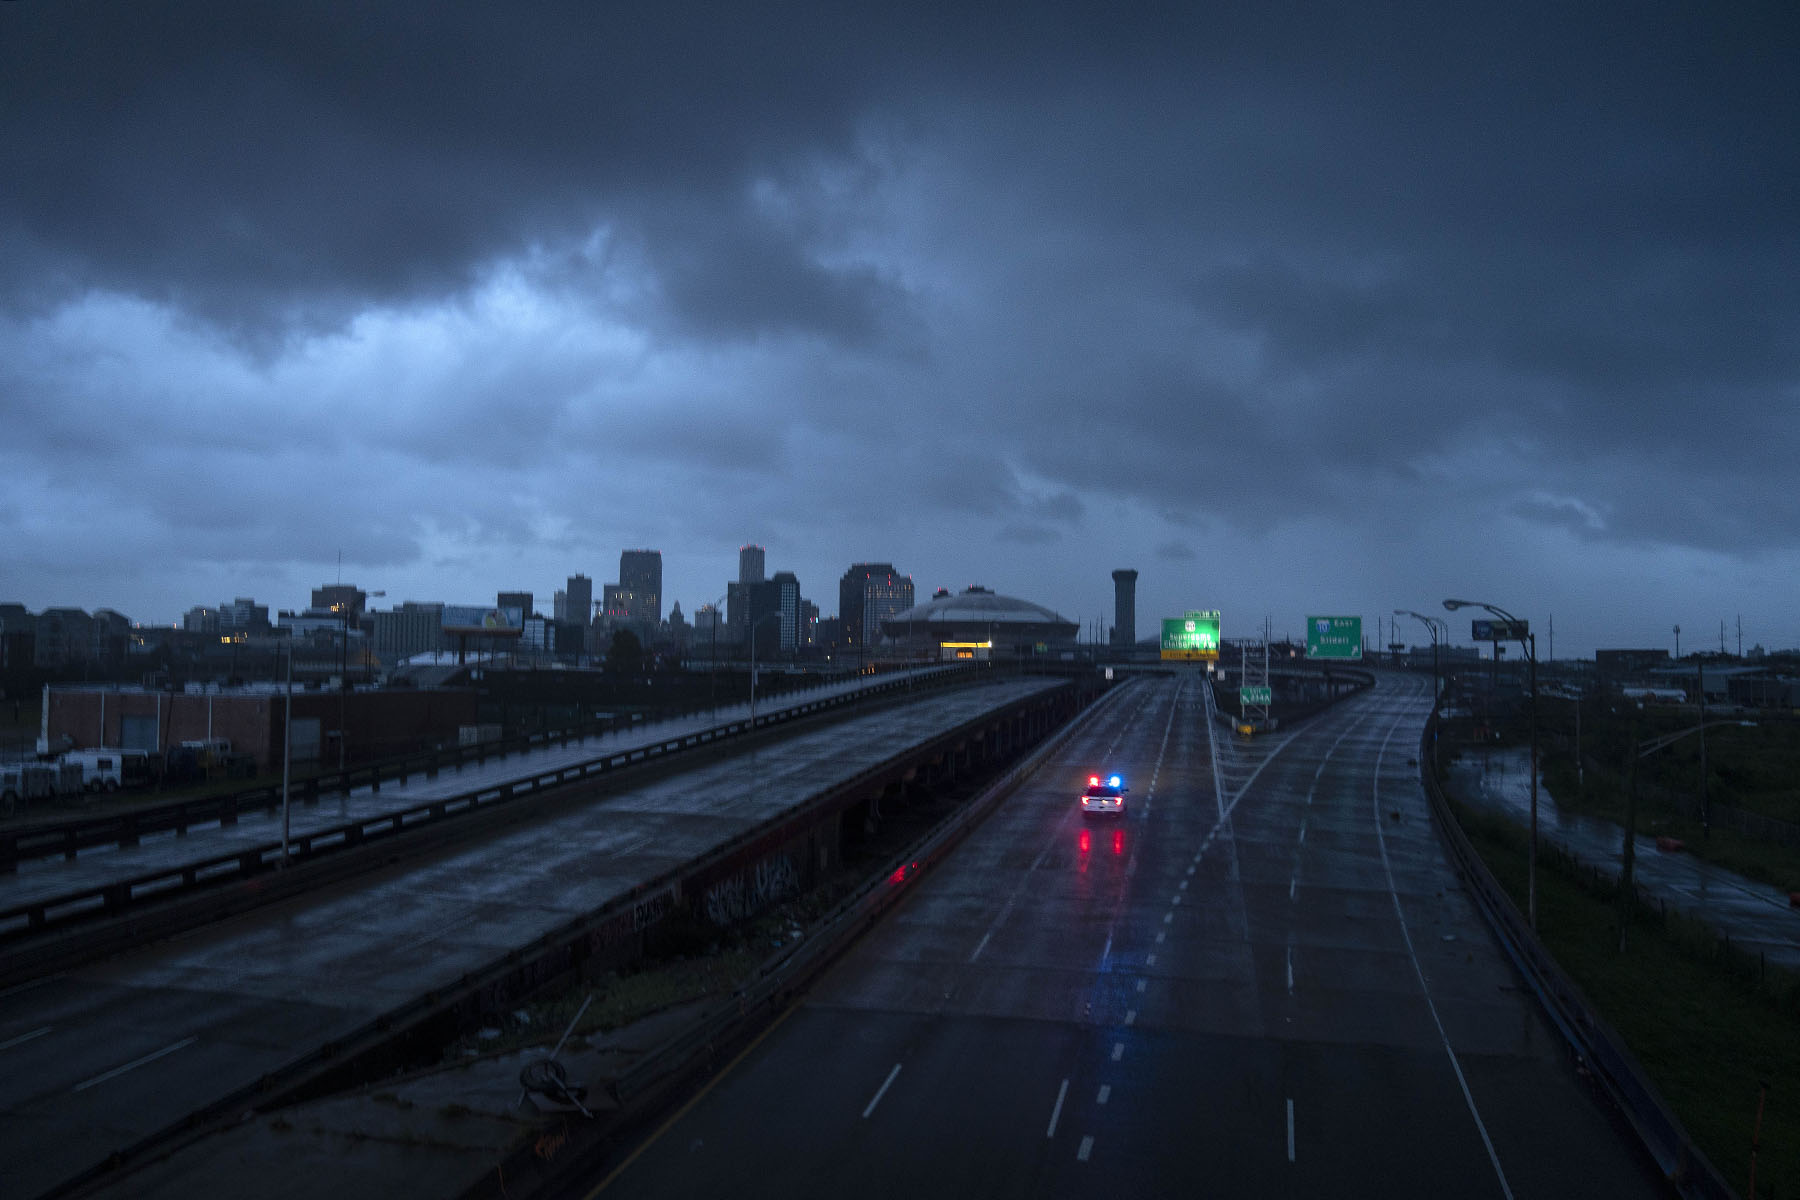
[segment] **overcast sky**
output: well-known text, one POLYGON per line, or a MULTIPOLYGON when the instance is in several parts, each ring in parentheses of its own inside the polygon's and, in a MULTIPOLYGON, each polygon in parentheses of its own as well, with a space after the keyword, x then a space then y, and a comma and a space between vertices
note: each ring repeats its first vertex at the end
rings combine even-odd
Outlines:
POLYGON ((868 7, 444 3, 246 5, 0 1, 0 601, 115 609, 147 622, 240 595, 290 609, 335 577, 402 599, 488 604, 501 588, 550 595, 572 572, 612 581, 623 547, 661 549, 667 595, 689 613, 723 592, 741 542, 757 541, 829 616, 851 561, 892 560, 921 590, 979 583, 1089 621, 1111 617, 1112 568, 1138 568, 1138 631, 1190 607, 1221 608, 1228 638, 1262 624, 1299 636, 1307 613, 1382 614, 1468 595, 1557 628, 1559 656, 1610 646, 1716 643, 1800 646, 1800 45, 1793 5, 1494 5, 1353 6, 989 7, 943 16, 868 7))

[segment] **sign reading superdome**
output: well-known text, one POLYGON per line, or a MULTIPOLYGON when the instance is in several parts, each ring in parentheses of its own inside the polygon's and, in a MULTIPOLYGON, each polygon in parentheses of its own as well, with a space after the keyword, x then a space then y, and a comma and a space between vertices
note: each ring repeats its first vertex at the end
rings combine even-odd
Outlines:
POLYGON ((1216 610, 1195 610, 1187 612, 1180 618, 1162 620, 1160 648, 1162 660, 1216 660, 1219 654, 1220 634, 1220 612, 1216 610))
POLYGON ((1362 656, 1362 628, 1360 616, 1307 616, 1306 621, 1306 658, 1314 659, 1360 660, 1362 656))

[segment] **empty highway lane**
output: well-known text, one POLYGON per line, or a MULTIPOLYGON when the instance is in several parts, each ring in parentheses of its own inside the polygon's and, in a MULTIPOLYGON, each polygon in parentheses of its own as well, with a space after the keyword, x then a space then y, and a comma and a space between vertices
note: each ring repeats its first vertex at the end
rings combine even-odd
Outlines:
POLYGON ((1294 732, 1244 744, 1210 720, 1202 678, 1188 674, 1115 693, 1048 763, 711 1089, 588 1189, 600 1195, 864 1196, 1647 1196, 1663 1194, 1655 1171, 1591 1096, 1445 860, 1412 763, 1429 704, 1428 683, 1393 677, 1294 732), (1075 801, 1090 773, 1120 771, 1132 789, 1126 819, 1082 818, 1075 801))

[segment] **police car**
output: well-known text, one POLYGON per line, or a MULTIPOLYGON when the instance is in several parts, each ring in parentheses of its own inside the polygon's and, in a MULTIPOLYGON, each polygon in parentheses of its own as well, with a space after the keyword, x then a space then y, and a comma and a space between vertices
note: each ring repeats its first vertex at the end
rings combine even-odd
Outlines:
POLYGON ((1123 785, 1122 777, 1117 774, 1104 777, 1096 774, 1090 777, 1080 799, 1080 808, 1083 813, 1114 813, 1123 816, 1125 811, 1125 795, 1129 789, 1123 785))

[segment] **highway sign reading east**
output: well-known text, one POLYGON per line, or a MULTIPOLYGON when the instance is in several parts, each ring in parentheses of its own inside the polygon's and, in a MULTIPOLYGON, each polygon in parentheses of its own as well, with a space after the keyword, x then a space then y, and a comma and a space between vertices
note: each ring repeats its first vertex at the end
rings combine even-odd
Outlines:
POLYGON ((1161 623, 1161 658, 1165 660, 1216 660, 1219 652, 1220 614, 1217 610, 1191 610, 1181 618, 1163 619, 1161 623))
POLYGON ((1306 621, 1306 658, 1313 659, 1361 660, 1362 655, 1362 629, 1360 616, 1307 616, 1306 621))

